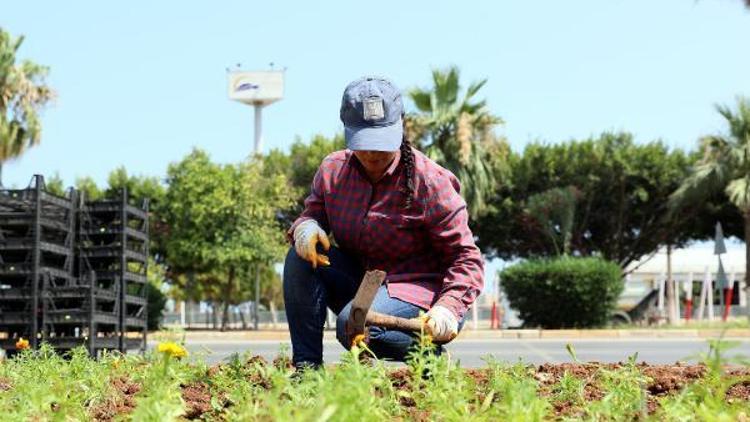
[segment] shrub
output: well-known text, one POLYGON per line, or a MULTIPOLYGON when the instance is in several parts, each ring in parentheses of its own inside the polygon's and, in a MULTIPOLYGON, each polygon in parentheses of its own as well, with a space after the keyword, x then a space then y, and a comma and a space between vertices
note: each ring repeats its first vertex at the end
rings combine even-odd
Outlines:
POLYGON ((624 287, 619 266, 614 263, 598 258, 584 258, 562 257, 563 258, 530 260, 509 267, 500 273, 502 285, 512 307, 517 309, 526 326, 538 326, 544 328, 573 328, 602 326, 607 323, 624 287))
POLYGON ((167 298, 165 294, 158 288, 151 284, 147 284, 147 324, 148 330, 159 330, 161 322, 163 318, 163 312, 166 306, 167 298))

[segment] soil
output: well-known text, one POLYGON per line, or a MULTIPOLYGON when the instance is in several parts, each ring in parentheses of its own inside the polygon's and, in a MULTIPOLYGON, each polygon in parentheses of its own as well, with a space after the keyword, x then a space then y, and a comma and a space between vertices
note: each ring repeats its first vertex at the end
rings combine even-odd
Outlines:
POLYGON ((10 385, 10 380, 4 378, 0 378, 0 392, 3 392, 11 389, 12 387, 11 383, 10 385))
MULTIPOLYGON (((535 376, 539 382, 542 395, 549 396, 553 394, 553 386, 563 377, 566 372, 579 379, 584 380, 583 403, 574 403, 570 401, 552 401, 556 416, 582 416, 582 404, 603 399, 605 393, 601 388, 596 377, 599 370, 604 369, 611 370, 623 367, 624 363, 606 364, 592 363, 583 363, 545 364, 538 367, 535 376)), ((649 414, 656 412, 660 407, 658 398, 677 393, 688 384, 697 381, 705 375, 707 368, 702 365, 686 365, 678 362, 673 365, 650 365, 643 363, 636 365, 640 372, 648 378, 646 389, 648 393, 646 407, 649 414)), ((741 387, 737 387, 739 395, 741 387)))
MULTIPOLYGON (((203 418, 218 411, 213 407, 212 400, 212 396, 209 385, 202 381, 196 381, 181 386, 181 390, 182 397, 185 403, 185 412, 183 416, 187 419, 196 419, 203 418)), ((254 385, 267 390, 273 388, 270 379, 264 378, 259 372, 252 372, 248 377, 248 381, 254 385)), ((252 356, 242 365, 247 369, 251 369, 258 364, 263 366, 268 365, 267 360, 260 356, 252 356)), ((215 376, 220 372, 225 369, 226 365, 218 364, 209 368, 206 373, 208 378, 215 376)), ((294 368, 290 361, 289 365, 278 357, 272 364, 280 368, 285 367, 289 367, 294 368)), ((231 406, 231 403, 222 392, 218 398, 223 408, 231 406)))
POLYGON ((696 381, 704 376, 706 372, 706 367, 701 365, 693 366, 688 366, 678 365, 676 366, 643 366, 640 371, 652 380, 648 384, 647 389, 652 396, 663 396, 680 391, 687 383, 696 381))
POLYGON ((429 411, 416 408, 416 403, 410 395, 412 375, 410 368, 400 368, 392 371, 388 374, 392 385, 399 393, 399 401, 401 406, 404 407, 409 416, 408 420, 422 422, 431 420, 429 411))
MULTIPOLYGON (((567 373, 583 381, 583 397, 574 401, 552 401, 554 417, 583 417, 586 404, 603 398, 605 394, 600 385, 601 371, 620 368, 625 364, 575 363, 544 364, 537 367, 533 375, 539 384, 539 394, 549 398, 554 397, 558 382, 567 373)), ((645 386, 647 397, 646 410, 651 414, 659 410, 661 398, 679 393, 685 386, 700 380, 708 372, 704 365, 687 365, 679 363, 672 365, 650 365, 643 363, 637 365, 638 370, 649 379, 645 386)), ((181 386, 185 408, 184 419, 222 419, 222 409, 232 405, 223 393, 213 397, 213 403, 220 403, 221 407, 215 410, 212 401, 211 379, 225 369, 227 365, 214 365, 207 370, 205 380, 191 382, 181 386)), ((116 393, 106 401, 92 409, 91 414, 95 420, 108 421, 131 412, 135 406, 134 397, 142 387, 123 376, 110 381, 116 393)), ((400 404, 404 410, 405 417, 410 420, 424 421, 431 418, 430 412, 418 408, 411 394, 413 375, 409 368, 403 367, 388 372, 392 387, 398 391, 400 404)), ((726 374, 734 383, 727 392, 727 401, 750 401, 750 368, 735 368, 727 370, 726 374)), ((474 381, 478 395, 485 395, 492 374, 488 369, 465 369, 466 374, 474 381)), ((273 387, 271 381, 257 371, 248 371, 248 380, 256 387, 267 390, 273 387)), ((250 369, 257 364, 269 365, 262 357, 255 356, 244 362, 245 369, 250 369)), ((294 368, 288 361, 277 358, 272 365, 282 368, 294 368)), ((0 378, 0 393, 11 388, 9 380, 0 378)), ((484 398, 478 396, 480 403, 484 398)))
POLYGON ((740 369, 736 370, 728 371, 728 376, 736 377, 740 380, 731 386, 727 391, 727 400, 732 402, 738 400, 750 401, 750 369, 740 369))
POLYGON ((132 381, 124 376, 113 378, 110 382, 115 391, 114 395, 109 397, 106 401, 93 408, 91 412, 92 418, 97 421, 109 421, 114 420, 116 416, 125 415, 130 413, 134 409, 136 405, 134 396, 141 390, 141 385, 132 381))
MULTIPOLYGON (((282 369, 294 369, 294 366, 291 357, 283 355, 279 355, 273 360, 273 364, 275 368, 282 369)), ((263 358, 258 356, 258 358, 263 359, 263 358)))
MULTIPOLYGON (((541 396, 551 397, 554 393, 554 387, 566 373, 584 381, 582 403, 576 403, 569 401, 552 401, 554 412, 557 417, 583 417, 583 407, 587 403, 603 399, 605 393, 601 387, 597 378, 600 369, 614 370, 623 367, 624 363, 607 364, 593 363, 582 363, 544 364, 536 368, 534 377, 539 383, 541 396)), ((643 363, 636 365, 640 372, 649 379, 646 385, 647 397, 646 407, 649 414, 656 412, 660 406, 658 398, 678 393, 686 386, 701 379, 707 372, 705 365, 687 365, 678 362, 673 365, 650 365, 643 363)), ((727 399, 731 401, 737 400, 750 401, 750 369, 729 369, 726 375, 740 379, 727 391, 727 399)), ((393 388, 406 393, 410 391, 412 374, 408 368, 399 368, 388 373, 393 388)), ((466 369, 466 374, 473 379, 477 388, 480 402, 484 399, 478 391, 483 391, 489 381, 490 373, 485 369, 466 369)), ((414 420, 420 420, 430 416, 416 409, 416 404, 409 394, 400 396, 400 403, 414 420)))
MULTIPOLYGON (((591 363, 574 363, 552 364, 543 364, 538 367, 534 376, 540 385, 540 394, 549 397, 554 393, 554 387, 566 373, 584 381, 584 385, 582 395, 585 402, 600 400, 604 395, 596 382, 595 377, 600 367, 604 367, 608 369, 615 367, 613 364, 603 365, 593 362, 591 363)), ((552 401, 552 403, 555 415, 559 416, 574 417, 582 415, 581 405, 570 400, 560 401, 552 401)))
POLYGON ((182 391, 182 397, 185 403, 185 409, 184 417, 188 419, 195 419, 200 417, 204 414, 212 411, 211 396, 208 386, 203 382, 195 382, 181 387, 182 391))

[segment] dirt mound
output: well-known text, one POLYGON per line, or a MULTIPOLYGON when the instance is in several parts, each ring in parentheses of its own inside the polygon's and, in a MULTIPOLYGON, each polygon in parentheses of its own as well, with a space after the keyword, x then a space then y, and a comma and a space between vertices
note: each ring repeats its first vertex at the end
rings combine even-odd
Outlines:
POLYGON ((650 394, 654 396, 662 396, 680 391, 689 383, 697 380, 703 377, 706 372, 706 367, 701 365, 695 366, 648 366, 642 367, 641 372, 651 379, 647 387, 650 394))
POLYGON ((129 414, 136 406, 135 396, 141 389, 141 385, 132 381, 125 376, 122 376, 111 379, 110 383, 114 390, 114 394, 106 399, 105 401, 92 409, 91 414, 93 419, 99 421, 109 421, 113 420, 118 416, 129 414))
POLYGON ((195 382, 187 385, 181 386, 182 393, 182 397, 185 403, 185 410, 184 417, 188 419, 195 419, 212 410, 211 398, 211 394, 207 385, 203 382, 195 382))
MULTIPOLYGON (((586 408, 590 403, 601 400, 609 393, 607 385, 611 382, 612 370, 626 370, 629 366, 624 363, 606 364, 594 362, 582 363, 545 364, 527 368, 528 372, 538 383, 538 394, 548 399, 552 407, 550 419, 586 417, 586 408)), ((662 398, 677 394, 691 384, 703 380, 709 369, 703 365, 689 365, 677 363, 672 365, 652 365, 640 363, 634 366, 645 378, 646 409, 650 415, 659 411, 662 398)), ((224 409, 232 405, 226 393, 214 383, 214 379, 223 375, 223 371, 238 370, 227 363, 208 367, 204 376, 181 385, 181 391, 185 406, 183 417, 187 419, 220 420, 225 416, 224 409)), ((110 421, 131 413, 135 406, 134 396, 141 391, 141 386, 124 375, 110 380, 114 392, 110 398, 91 409, 93 420, 110 421)), ((397 393, 398 403, 406 420, 429 420, 432 414, 418 403, 419 397, 414 390, 419 383, 415 383, 415 375, 408 366, 387 371, 388 380, 397 393)), ((283 358, 278 358, 270 363, 261 357, 254 356, 242 363, 241 369, 243 375, 254 388, 269 390, 274 387, 267 370, 271 365, 291 370, 292 366, 283 358)), ((724 375, 732 382, 726 397, 728 402, 750 402, 750 368, 726 368, 724 375)), ((475 388, 478 402, 483 402, 492 382, 493 372, 490 368, 464 369, 466 376, 475 388)), ((11 388, 10 380, 0 378, 0 392, 11 388)), ((375 394, 382 392, 376 387, 375 394)))
POLYGON ((536 371, 537 374, 548 374, 552 377, 540 376, 536 378, 545 383, 554 383, 560 380, 566 372, 577 378, 584 379, 591 378, 599 369, 601 365, 597 363, 572 363, 554 364, 546 363, 539 366, 536 371))
POLYGON ((750 380, 737 383, 730 387, 727 391, 727 399, 731 401, 737 400, 741 400, 750 401, 750 380))

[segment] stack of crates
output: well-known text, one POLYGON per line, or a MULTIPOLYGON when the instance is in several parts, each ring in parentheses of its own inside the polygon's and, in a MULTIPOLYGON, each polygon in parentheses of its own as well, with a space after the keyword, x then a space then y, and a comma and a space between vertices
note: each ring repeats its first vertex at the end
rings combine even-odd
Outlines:
MULTIPOLYGON (((95 281, 94 289, 102 306, 96 308, 94 318, 95 322, 94 332, 103 333, 114 323, 118 328, 117 349, 122 350, 137 348, 145 350, 147 330, 147 315, 148 215, 148 202, 139 207, 129 204, 127 192, 122 190, 119 200, 105 200, 82 203, 79 213, 78 270, 82 279, 87 278, 95 281)), ((92 345, 93 349, 111 348, 110 344, 92 345)))
POLYGON ((64 198, 53 195, 44 190, 44 182, 42 176, 35 176, 27 189, 0 189, 0 348, 13 350, 18 339, 24 337, 34 348, 43 340, 47 340, 45 298, 50 290, 75 285, 74 268, 74 249, 76 206, 75 193, 71 191, 69 197, 64 198))
POLYGON ((21 190, 0 190, 0 347, 13 353, 16 341, 22 337, 28 339, 33 348, 43 341, 62 351, 84 345, 94 357, 102 350, 146 349, 147 305, 148 204, 138 207, 129 204, 127 192, 122 192, 119 200, 87 201, 72 189, 65 199, 45 192, 43 177, 35 176, 29 188, 21 190))

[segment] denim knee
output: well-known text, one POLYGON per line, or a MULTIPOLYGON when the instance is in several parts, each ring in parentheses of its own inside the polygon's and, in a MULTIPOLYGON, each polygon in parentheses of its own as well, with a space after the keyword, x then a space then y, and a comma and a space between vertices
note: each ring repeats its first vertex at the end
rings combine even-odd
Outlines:
POLYGON ((336 321, 336 337, 339 342, 345 349, 349 350, 351 346, 351 341, 346 334, 346 324, 348 320, 351 307, 347 304, 338 315, 336 321))
POLYGON ((291 247, 286 256, 282 275, 283 283, 283 290, 285 303, 291 303, 304 302, 305 297, 309 299, 311 284, 311 279, 314 274, 311 264, 298 256, 293 246, 291 247))

